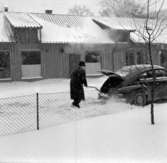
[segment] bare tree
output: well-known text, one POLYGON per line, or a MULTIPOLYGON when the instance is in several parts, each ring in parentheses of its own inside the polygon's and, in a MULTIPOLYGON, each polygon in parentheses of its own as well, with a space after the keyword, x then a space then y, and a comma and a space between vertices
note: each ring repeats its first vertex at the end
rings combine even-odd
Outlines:
POLYGON ((93 16, 94 15, 92 11, 91 13, 91 10, 84 5, 75 5, 74 7, 68 10, 68 14, 82 16, 93 16))
POLYGON ((101 7, 101 11, 99 12, 101 16, 112 16, 112 15, 120 17, 127 17, 133 15, 137 17, 137 16, 141 16, 141 13, 142 15, 144 9, 143 5, 142 5, 139 3, 133 0, 102 0, 100 1, 101 7))
MULTIPOLYGON (((145 0, 144 4, 145 8, 144 9, 142 5, 141 11, 136 9, 138 5, 134 3, 132 6, 132 1, 130 0, 131 1, 127 0, 131 3, 123 3, 125 1, 123 0, 103 0, 102 2, 104 3, 106 7, 109 6, 106 9, 112 12, 117 16, 121 16, 121 15, 130 17, 130 24, 136 29, 133 35, 137 35, 135 36, 141 41, 144 48, 146 48, 149 61, 151 65, 152 73, 153 80, 151 90, 151 105, 150 110, 151 120, 151 124, 153 125, 155 124, 154 115, 154 101, 155 87, 156 75, 154 69, 154 64, 152 51, 153 51, 154 44, 158 39, 161 34, 162 36, 164 31, 167 27, 167 17, 166 17, 161 14, 164 3, 165 0, 145 0), (119 6, 122 6, 122 3, 125 4, 129 4, 130 5, 126 7, 124 5, 124 8, 119 6), (140 13, 141 14, 142 14, 143 19, 136 18, 136 14, 137 12, 137 17, 141 17, 140 13), (143 18, 143 14, 144 12, 144 16, 143 18), (130 12, 126 11, 129 10, 130 12)), ((106 16, 112 16, 110 14, 106 16)), ((105 10, 104 15, 107 11, 105 10)))
POLYGON ((153 45, 156 41, 160 35, 162 35, 163 32, 167 26, 166 21, 165 23, 166 18, 163 16, 162 15, 160 16, 164 2, 164 0, 146 0, 146 16, 142 23, 135 23, 137 22, 134 18, 133 20, 136 29, 136 33, 144 42, 148 52, 149 60, 152 68, 153 84, 152 82, 151 93, 151 123, 152 125, 155 124, 154 115, 154 99, 155 87, 156 75, 154 69, 154 65, 152 53, 153 47, 153 45), (154 19, 153 17, 154 14, 154 19))

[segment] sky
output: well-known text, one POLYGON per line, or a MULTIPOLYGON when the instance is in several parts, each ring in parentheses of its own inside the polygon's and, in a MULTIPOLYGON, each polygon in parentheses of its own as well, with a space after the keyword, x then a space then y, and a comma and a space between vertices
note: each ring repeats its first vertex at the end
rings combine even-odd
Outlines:
MULTIPOLYGON (((88 7, 93 13, 97 15, 100 8, 99 2, 102 0, 0 0, 0 8, 7 5, 10 11, 33 12, 43 12, 47 9, 52 9, 54 14, 65 14, 67 13, 69 8, 71 8, 75 5, 84 5, 88 7)), ((164 8, 167 8, 167 0, 164 0, 164 8)), ((147 0, 142 0, 140 2, 144 2, 147 0)), ((149 0, 152 1, 156 1, 154 0, 149 0)), ((160 1, 161 0, 157 1, 160 2, 160 1)), ((138 0, 137 2, 139 2, 138 0)))
POLYGON ((85 5, 89 8, 94 12, 97 12, 99 8, 98 6, 98 2, 101 0, 0 0, 0 6, 8 6, 9 10, 12 11, 25 11, 40 12, 44 12, 46 8, 47 9, 52 9, 53 11, 53 13, 59 14, 63 14, 67 13, 68 9, 73 7, 75 5, 80 5, 84 4, 85 5))

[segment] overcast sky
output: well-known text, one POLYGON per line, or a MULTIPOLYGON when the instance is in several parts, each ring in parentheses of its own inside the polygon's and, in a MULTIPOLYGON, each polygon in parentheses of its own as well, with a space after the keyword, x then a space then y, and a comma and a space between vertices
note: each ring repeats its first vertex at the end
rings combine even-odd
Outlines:
MULTIPOLYGON (((99 4, 99 2, 102 0, 0 0, 0 7, 4 6, 8 6, 9 10, 11 11, 15 11, 32 12, 44 12, 46 8, 47 9, 52 9, 53 11, 53 13, 61 14, 65 14, 67 13, 69 8, 71 8, 75 5, 81 5, 83 4, 87 6, 92 12, 96 13, 98 12, 100 7, 99 4)), ((167 8, 167 0, 165 0, 164 8, 167 8)), ((143 1, 145 0, 140 0, 140 2, 143 1)))
POLYGON ((98 7, 98 2, 101 0, 0 0, 0 5, 3 6, 8 6, 10 11, 27 11, 38 12, 42 12, 46 9, 52 9, 54 13, 61 13, 59 14, 67 13, 68 9, 72 7, 77 4, 78 5, 84 4, 85 5, 89 8, 94 12, 97 12, 99 8, 98 7))

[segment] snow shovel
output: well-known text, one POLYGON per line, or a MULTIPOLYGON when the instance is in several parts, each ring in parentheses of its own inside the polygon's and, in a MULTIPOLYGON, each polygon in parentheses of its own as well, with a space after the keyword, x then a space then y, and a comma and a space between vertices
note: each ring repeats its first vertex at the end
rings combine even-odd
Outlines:
POLYGON ((97 87, 93 86, 87 86, 88 88, 92 88, 96 90, 99 94, 98 93, 99 96, 99 100, 100 98, 107 99, 108 97, 108 95, 101 92, 97 87))

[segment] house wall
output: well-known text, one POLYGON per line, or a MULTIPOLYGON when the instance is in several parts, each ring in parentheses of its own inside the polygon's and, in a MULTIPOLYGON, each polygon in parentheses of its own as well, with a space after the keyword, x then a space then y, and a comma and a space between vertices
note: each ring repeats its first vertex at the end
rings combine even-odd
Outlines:
POLYGON ((111 44, 101 45, 101 49, 102 61, 102 68, 104 69, 108 69, 114 71, 115 71, 120 68, 126 64, 125 61, 125 52, 127 48, 128 44, 124 43, 120 44, 122 43, 118 43, 116 44, 111 44))
MULTIPOLYGON (((102 62, 102 68, 104 69, 108 69, 114 71, 115 71, 126 65, 127 65, 126 58, 126 53, 130 50, 134 51, 133 52, 134 58, 134 63, 137 64, 137 55, 136 57, 137 52, 142 52, 143 54, 143 64, 145 64, 150 63, 150 59, 148 55, 148 51, 146 47, 144 45, 138 44, 122 43, 118 43, 114 44, 102 45, 101 46, 100 50, 101 48, 102 62)), ((156 45, 153 45, 152 48, 152 54, 153 64, 160 65, 161 65, 160 60, 160 54, 159 56, 160 47, 156 45)))
MULTIPOLYGON (((135 50, 133 51, 137 51, 142 49, 145 47, 139 46, 134 46, 127 44, 95 44, 90 46, 86 45, 82 45, 76 48, 76 46, 71 50, 67 44, 57 44, 53 43, 43 44, 33 43, 35 44, 7 43, 1 43, 0 46, 0 51, 9 51, 10 55, 11 72, 11 76, 12 80, 21 80, 22 75, 21 70, 22 60, 21 56, 21 52, 27 50, 37 50, 41 52, 41 74, 43 78, 56 78, 69 77, 70 73, 70 54, 75 54, 80 55, 82 60, 84 60, 86 52, 87 51, 94 51, 98 53, 101 57, 100 61, 102 70, 103 69, 108 69, 114 71, 118 70, 120 68, 125 65, 126 65, 126 51, 130 48, 135 50)), ((160 57, 158 53, 160 48, 156 46, 152 49, 154 64, 156 64, 160 65, 160 57)), ((146 52, 148 51, 145 48, 146 52)))
MULTIPOLYGON (((43 58, 42 61, 43 73, 43 77, 46 78, 67 77, 69 77, 70 73, 70 54, 74 54, 79 55, 81 60, 85 60, 86 52, 89 51, 95 52, 100 55, 101 59, 100 58, 101 68, 104 69, 108 69, 114 71, 115 71, 126 65, 126 52, 130 49, 128 48, 133 48, 136 52, 145 49, 147 54, 147 50, 142 46, 130 45, 127 43, 118 43, 116 44, 82 44, 78 45, 74 44, 70 44, 70 48, 69 49, 69 44, 43 44, 41 50, 41 54, 43 58)), ((157 55, 159 49, 156 47, 154 47, 152 52, 154 64, 160 64, 160 59, 159 55, 157 55)), ((145 58, 143 63, 147 63, 145 58)))
MULTIPOLYGON (((132 50, 134 54, 136 55, 137 52, 142 52, 144 56, 144 60, 143 63, 150 63, 150 59, 148 53, 148 48, 143 44, 130 44, 127 50, 128 52, 128 50, 132 50)), ((161 65, 160 61, 160 57, 159 52, 161 48, 160 46, 156 45, 152 45, 152 54, 153 64, 160 65, 161 65)), ((135 62, 137 65, 137 60, 136 62, 137 57, 135 56, 135 62)))
POLYGON ((40 41, 39 32, 40 34, 40 29, 34 28, 13 28, 14 37, 16 41, 17 42, 26 44, 27 42, 27 44, 38 43, 40 41))
MULTIPOLYGON (((109 44, 61 44, 50 43, 46 44, 41 44, 42 65, 43 69, 43 77, 46 78, 51 78, 68 77, 70 76, 71 68, 74 66, 70 66, 75 63, 71 63, 71 58, 70 60, 71 55, 76 55, 76 59, 72 59, 77 62, 78 62, 78 58, 80 58, 80 60, 85 60, 85 57, 88 51, 93 52, 99 54, 101 59, 100 58, 101 68, 104 69, 109 69, 113 70, 114 69, 112 63, 114 62, 112 54, 113 50, 116 46, 109 44)), ((116 66, 121 67, 121 63, 116 66)))
POLYGON ((42 62, 43 68, 43 77, 45 78, 68 77, 69 75, 69 55, 66 54, 64 50, 64 44, 53 44, 50 43, 46 44, 42 44, 41 47, 42 62))
POLYGON ((113 59, 112 52, 115 46, 111 44, 69 44, 65 46, 65 52, 67 56, 71 56, 69 55, 72 54, 79 55, 80 56, 80 60, 86 61, 85 60, 86 58, 86 54, 89 53, 94 53, 100 56, 100 60, 101 68, 104 69, 113 69, 112 62, 113 64, 113 59))

